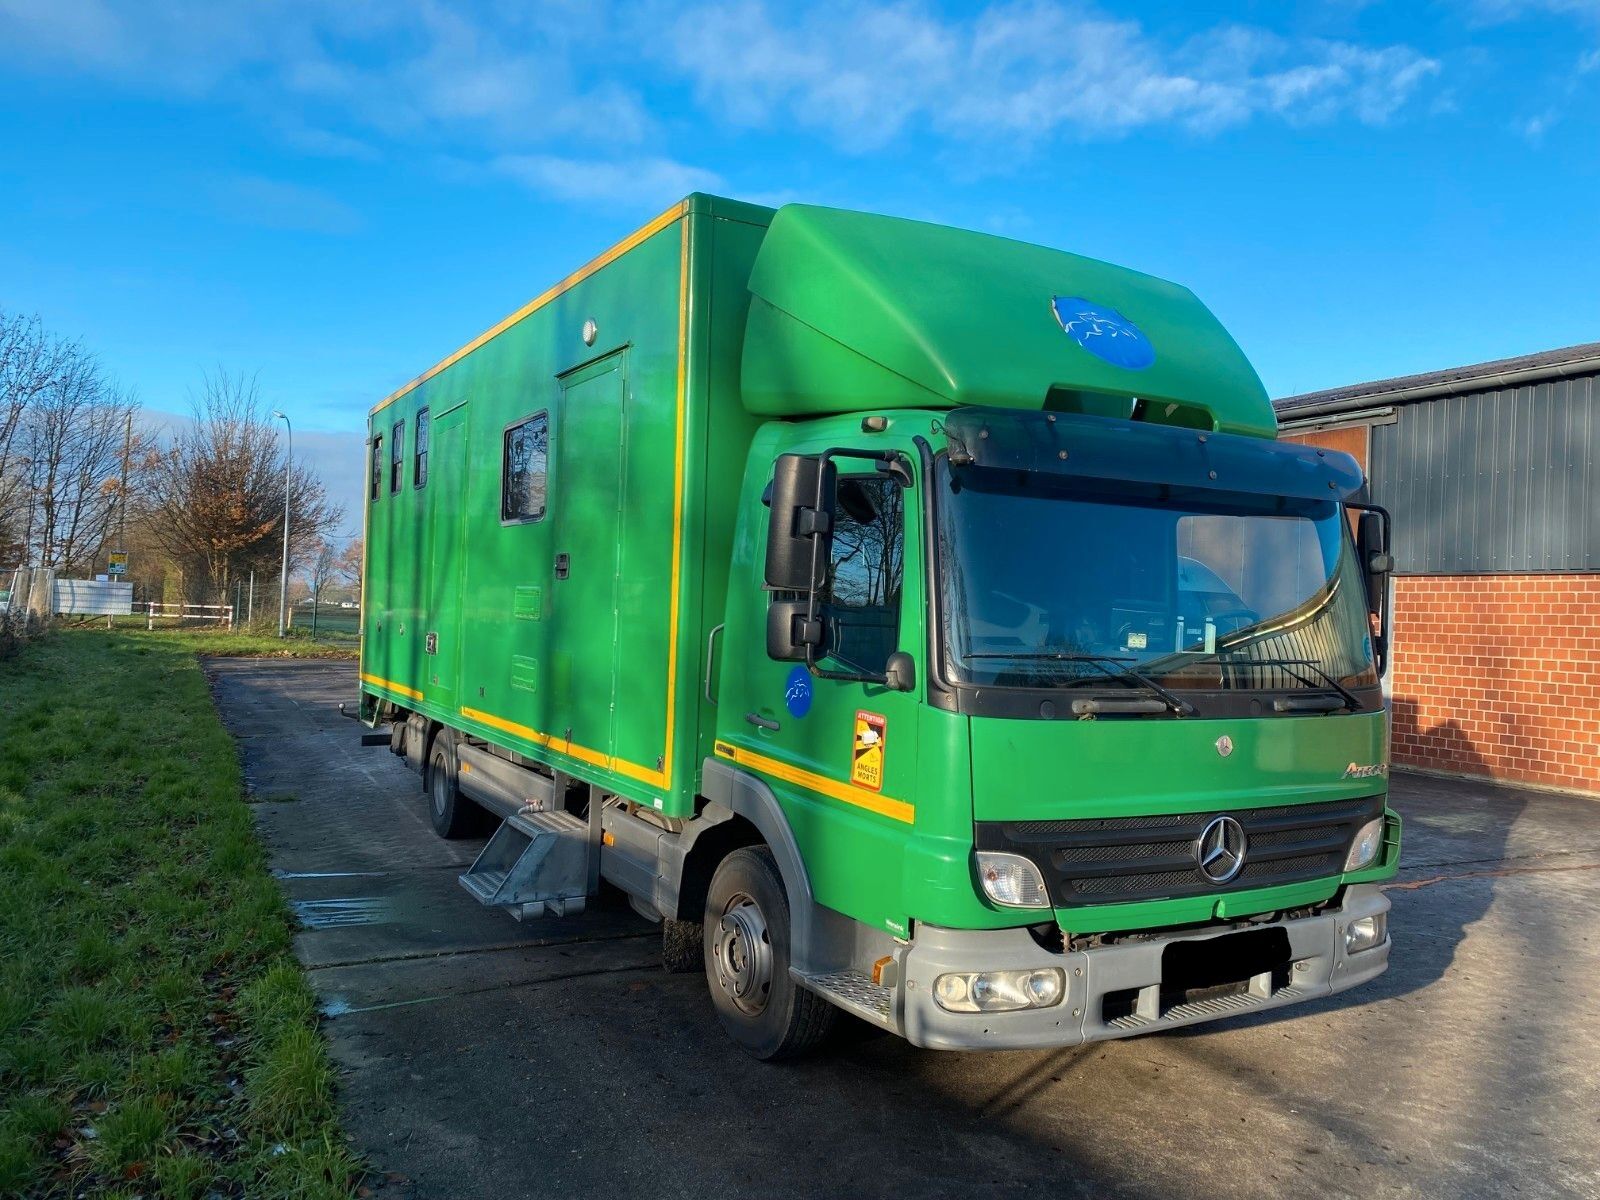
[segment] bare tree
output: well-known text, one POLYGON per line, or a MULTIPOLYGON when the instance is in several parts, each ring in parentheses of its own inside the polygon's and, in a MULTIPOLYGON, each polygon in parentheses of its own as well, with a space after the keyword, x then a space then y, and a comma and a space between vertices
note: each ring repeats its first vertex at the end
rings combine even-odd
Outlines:
POLYGON ((327 539, 319 539, 308 554, 306 574, 310 597, 314 604, 320 604, 323 590, 327 587, 337 573, 338 556, 332 544, 327 539))
POLYGON ((54 380, 35 397, 23 420, 22 436, 29 492, 26 528, 31 560, 69 576, 92 572, 120 511, 122 478, 132 456, 133 417, 138 405, 106 380, 96 360, 79 349, 65 357, 54 380))
POLYGON ((338 557, 335 567, 335 572, 339 578, 349 585, 353 599, 359 604, 363 579, 364 555, 364 540, 357 538, 350 541, 338 557))
POLYGON ((20 562, 26 554, 24 522, 31 494, 28 460, 21 449, 25 419, 37 397, 60 378, 65 361, 82 351, 74 344, 46 334, 38 318, 0 311, 0 562, 20 562))
POLYGON ((107 378, 98 361, 78 343, 46 335, 36 319, 0 316, 0 556, 55 569, 68 576, 93 570, 122 506, 123 483, 132 459, 132 419, 138 405, 107 378))
MULTIPOLYGON (((190 597, 226 595, 234 579, 253 569, 264 579, 277 577, 284 510, 286 451, 262 401, 254 378, 221 371, 205 378, 193 405, 194 425, 178 434, 169 448, 153 458, 141 510, 148 533, 182 569, 190 597)), ((304 466, 291 466, 288 480, 291 570, 308 559, 341 517, 342 510, 328 501, 323 484, 304 466)))

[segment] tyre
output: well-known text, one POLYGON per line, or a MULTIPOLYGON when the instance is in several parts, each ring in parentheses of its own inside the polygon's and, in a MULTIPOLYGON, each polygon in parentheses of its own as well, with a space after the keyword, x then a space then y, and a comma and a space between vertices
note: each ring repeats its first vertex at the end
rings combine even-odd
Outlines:
POLYGON ((704 964, 717 1017, 730 1037, 753 1056, 764 1061, 796 1057, 816 1047, 830 1031, 838 1011, 820 997, 796 984, 790 977, 790 911, 785 887, 770 849, 760 846, 735 849, 717 867, 709 888, 703 930, 704 964))
POLYGON ((434 830, 441 838, 454 839, 465 837, 481 832, 484 822, 483 810, 460 793, 457 784, 457 773, 453 740, 448 732, 442 731, 434 739, 429 755, 427 778, 430 817, 434 830))

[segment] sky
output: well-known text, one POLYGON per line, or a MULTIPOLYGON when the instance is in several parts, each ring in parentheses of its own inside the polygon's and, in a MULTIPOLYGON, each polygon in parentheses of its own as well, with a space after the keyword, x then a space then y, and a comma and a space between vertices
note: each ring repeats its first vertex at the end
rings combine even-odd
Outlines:
POLYGON ((152 411, 183 413, 206 371, 246 372, 294 421, 297 443, 352 514, 360 514, 361 434, 368 407, 692 189, 772 204, 803 200, 976 228, 1113 261, 1188 284, 1235 335, 1274 396, 1600 340, 1600 0, 1237 0, 1233 3, 843 3, 365 0, 326 4, 239 0, 0 0, 0 308, 38 314, 52 330, 81 338, 152 411))

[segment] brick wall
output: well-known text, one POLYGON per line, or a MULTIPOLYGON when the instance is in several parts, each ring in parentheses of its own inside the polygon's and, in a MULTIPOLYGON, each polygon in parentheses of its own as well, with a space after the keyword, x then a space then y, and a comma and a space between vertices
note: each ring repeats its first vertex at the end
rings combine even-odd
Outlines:
POLYGON ((1396 579, 1393 680, 1394 735, 1392 753, 1394 763, 1531 784, 1578 789, 1600 795, 1600 574, 1543 574, 1516 575, 1404 576, 1396 579))

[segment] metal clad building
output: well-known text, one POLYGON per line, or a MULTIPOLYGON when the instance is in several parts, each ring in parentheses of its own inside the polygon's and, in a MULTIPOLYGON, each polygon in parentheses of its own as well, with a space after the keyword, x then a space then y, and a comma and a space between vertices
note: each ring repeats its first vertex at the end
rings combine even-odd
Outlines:
POLYGON ((1396 557, 1395 759, 1396 763, 1600 793, 1600 717, 1590 716, 1600 685, 1600 413, 1600 342, 1510 359, 1291 397, 1276 401, 1283 436, 1352 452, 1368 472, 1370 497, 1393 513, 1396 557))

